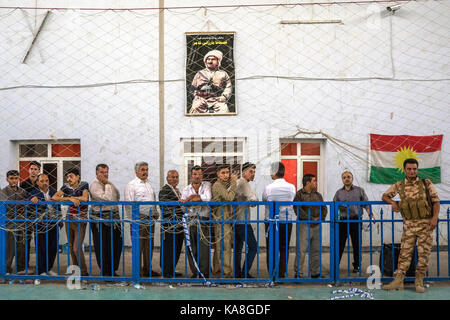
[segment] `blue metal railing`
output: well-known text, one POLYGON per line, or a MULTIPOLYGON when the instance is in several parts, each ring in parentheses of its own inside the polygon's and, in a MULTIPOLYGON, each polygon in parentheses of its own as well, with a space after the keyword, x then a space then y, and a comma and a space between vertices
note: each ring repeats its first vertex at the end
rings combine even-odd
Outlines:
MULTIPOLYGON (((56 245, 60 242, 57 223, 76 224, 75 228, 66 228, 67 240, 73 231, 78 232, 78 248, 83 248, 81 237, 83 223, 86 227, 85 237, 87 241, 86 252, 79 250, 75 252, 78 262, 87 258, 87 275, 80 275, 81 279, 99 281, 162 282, 218 282, 222 283, 249 282, 319 282, 364 281, 370 275, 362 268, 371 265, 379 265, 383 282, 393 278, 384 272, 385 257, 384 253, 385 237, 388 233, 393 269, 397 257, 394 249, 395 239, 395 226, 401 226, 403 220, 392 212, 390 205, 380 201, 352 202, 193 202, 186 203, 172 202, 85 202, 80 205, 89 205, 86 217, 78 209, 78 219, 63 217, 60 205, 71 205, 71 202, 58 202, 2 201, 0 205, 0 277, 15 279, 67 279, 68 275, 62 267, 71 265, 75 243, 67 253, 67 263, 59 250, 55 253, 56 275, 50 271, 53 263, 48 250, 54 250, 49 240, 49 230, 56 227, 56 245), (36 274, 29 267, 28 257, 30 248, 18 242, 20 232, 27 238, 32 229, 35 240, 35 254, 30 256, 38 268, 38 252, 45 244, 45 275, 36 274), (242 259, 239 267, 244 271, 238 279, 236 272, 237 224, 244 224, 242 259), (256 253, 252 268, 247 268, 249 252, 248 243, 250 230, 247 225, 256 227, 256 253), (164 274, 165 236, 172 236, 169 275, 164 274), (224 250, 228 245, 225 239, 213 233, 216 224, 220 224, 219 233, 223 235, 224 225, 231 225, 231 250, 224 250), (177 259, 175 251, 177 233, 182 233, 184 248, 184 261, 177 259), (200 219, 190 216, 190 207, 208 206, 208 216, 200 219), (161 216, 156 220, 151 218, 157 208, 170 207, 171 218, 161 216), (247 219, 237 220, 237 206, 254 206, 253 215, 245 207, 247 219), (328 214, 326 220, 314 220, 310 211, 317 206, 321 214, 325 207, 328 214), (351 204, 359 206, 358 217, 343 218, 338 214, 344 209, 349 216, 351 204), (220 247, 220 258, 219 275, 214 274, 213 251, 220 247), (19 247, 25 249, 25 270, 19 270, 18 258, 19 247), (355 259, 360 269, 350 273, 351 249, 358 254, 355 259), (299 221, 298 206, 308 207, 308 219, 299 221), (224 276, 224 261, 231 260, 232 278, 224 276), (232 218, 224 219, 223 205, 232 205, 232 218), (125 245, 125 226, 130 228, 131 249, 125 245), (156 230, 160 233, 159 258, 153 253, 159 248, 154 246, 156 230), (361 206, 367 206, 369 214, 375 217, 372 221, 364 216, 361 206), (49 206, 54 206, 57 218, 49 219, 49 206), (186 243, 185 229, 195 232, 190 235, 190 247, 186 243), (341 247, 345 244, 340 242, 341 232, 345 232, 346 251, 341 247), (7 254, 10 261, 12 252, 15 257, 13 266, 7 266, 7 254), (143 270, 144 256, 149 261, 148 270, 143 270), (306 230, 307 236, 300 239, 300 229, 306 230), (367 233, 361 230, 361 224, 368 224, 367 233), (356 239, 349 240, 356 225, 356 239), (313 274, 312 265, 318 266, 318 274, 313 274), (46 235, 40 237, 42 244, 35 238, 40 232, 46 235), (181 213, 186 219, 186 226, 182 225, 181 213), (94 214, 93 205, 99 209, 99 215, 94 214), (160 270, 162 275, 152 274, 152 270, 160 270), (377 223, 379 228, 375 237, 375 225, 371 222, 377 223), (219 218, 214 218, 214 210, 218 210, 219 218), (287 213, 285 219, 280 219, 280 213, 287 213), (117 209, 103 210, 106 205, 117 209), (261 239, 266 239, 266 246, 261 245, 261 239), (141 252, 142 244, 149 251, 141 252), (390 225, 390 231, 386 232, 386 224, 390 225), (143 207, 148 217, 143 218, 143 207), (289 206, 297 209, 289 211, 289 206), (288 212, 280 212, 281 207, 288 212), (360 249, 355 251, 354 244, 360 249), (264 236, 260 231, 264 227, 264 236), (305 251, 300 252, 301 245, 305 251), (294 229, 297 237, 293 237, 294 229)), ((450 280, 448 236, 450 225, 450 201, 440 201, 446 208, 446 217, 441 217, 436 231, 435 256, 436 269, 429 272, 427 280, 450 280), (447 243, 447 250, 442 255, 442 240, 447 243), (448 232, 443 240, 440 230, 448 232), (445 262, 448 272, 445 276, 445 262), (447 259, 442 258, 446 252, 447 259)))

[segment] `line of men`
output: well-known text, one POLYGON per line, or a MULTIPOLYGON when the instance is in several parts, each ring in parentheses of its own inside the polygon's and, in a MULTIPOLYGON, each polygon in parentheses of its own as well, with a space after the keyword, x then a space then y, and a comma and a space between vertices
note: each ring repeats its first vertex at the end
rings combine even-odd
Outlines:
MULTIPOLYGON (((257 252, 257 244, 251 224, 244 222, 250 218, 250 206, 237 205, 235 212, 230 204, 211 207, 211 218, 225 223, 215 223, 211 232, 210 224, 201 222, 210 219, 210 206, 188 206, 188 214, 191 219, 198 219, 199 223, 190 224, 191 254, 187 255, 193 277, 208 276, 224 278, 233 278, 232 256, 234 251, 234 276, 251 278, 250 270, 257 252), (213 269, 209 271, 211 247, 214 247, 213 269), (241 259, 244 242, 247 248, 243 265, 241 259), (234 233, 232 223, 225 222, 234 220, 234 233)), ((423 289, 422 280, 428 264, 431 234, 437 224, 440 201, 434 186, 429 179, 422 180, 417 177, 418 162, 414 159, 407 159, 404 163, 405 179, 390 187, 381 199, 392 204, 393 211, 403 213, 405 230, 402 241, 398 273, 406 272, 411 251, 417 238, 419 242, 418 291, 423 289), (398 193, 401 199, 400 208, 393 199, 398 193), (419 223, 422 228, 418 232, 416 220, 427 220, 419 223), (421 231, 428 233, 423 237, 421 231)), ((5 200, 58 201, 72 201, 74 205, 69 207, 69 221, 87 217, 87 206, 79 206, 80 202, 89 201, 89 194, 92 201, 120 201, 120 195, 117 189, 108 179, 108 165, 98 164, 96 170, 97 179, 90 185, 80 180, 80 172, 76 169, 69 170, 66 175, 67 183, 58 192, 48 187, 48 176, 40 173, 40 163, 32 162, 29 168, 30 177, 18 187, 19 175, 17 171, 9 171, 7 175, 8 186, 1 191, 5 200)), ((167 171, 166 183, 159 193, 159 201, 188 202, 205 201, 258 201, 257 197, 249 183, 254 180, 256 165, 248 162, 243 165, 241 178, 230 172, 230 165, 220 165, 216 168, 217 180, 214 184, 203 180, 203 169, 199 166, 192 167, 190 173, 191 183, 180 192, 178 188, 179 176, 176 170, 167 171)), ((296 277, 304 277, 302 270, 306 255, 310 251, 311 277, 320 277, 320 254, 321 240, 318 226, 327 216, 327 206, 294 205, 290 206, 280 206, 279 215, 280 220, 292 220, 296 215, 299 220, 319 221, 308 223, 300 223, 296 241, 298 248, 294 264, 296 277)), ((163 233, 160 264, 164 277, 173 277, 178 275, 175 270, 185 238, 181 222, 185 209, 184 205, 160 206, 164 221, 174 221, 162 223, 163 233)), ((270 174, 273 182, 265 188, 261 201, 323 202, 323 197, 317 190, 316 176, 307 173, 302 180, 303 189, 298 190, 284 179, 285 168, 282 162, 271 163, 270 174)), ((94 246, 98 265, 102 259, 103 274, 116 275, 122 248, 122 231, 119 224, 93 223, 94 246), (114 242, 111 253, 111 236, 114 242), (103 254, 100 258, 100 246, 103 254)), ((148 179, 148 163, 140 162, 135 165, 136 178, 127 184, 124 192, 126 201, 157 201, 148 179)), ((140 241, 140 258, 143 263, 142 276, 160 276, 152 268, 154 225, 150 223, 140 223, 139 233, 140 241)), ((87 274, 82 245, 84 238, 86 223, 68 223, 66 227, 71 256, 75 264, 79 265, 83 276, 87 274)), ((339 262, 349 235, 353 249, 353 272, 359 272, 360 223, 339 223, 339 262)), ((369 201, 364 189, 353 184, 353 173, 346 171, 341 175, 343 187, 337 190, 332 201, 369 201)), ((279 277, 285 277, 292 223, 280 223, 279 227, 279 256, 272 259, 279 259, 279 277)), ((15 239, 24 239, 23 243, 27 250, 14 250, 14 232, 8 232, 8 270, 17 251, 18 271, 24 270, 24 252, 29 252, 29 230, 25 230, 15 239)), ((50 274, 56 252, 56 240, 54 245, 38 249, 38 274, 44 269, 50 274)), ((339 220, 361 220, 363 208, 371 216, 369 205, 350 205, 339 207, 339 220)), ((158 220, 160 215, 157 206, 139 206, 139 216, 142 221, 158 220)), ((92 206, 93 214, 100 218, 106 213, 110 213, 110 219, 120 220, 117 206, 92 206)), ((35 238, 37 242, 54 240, 57 228, 53 228, 53 233, 47 232, 48 240, 39 232, 35 238)), ((269 247, 268 231, 270 225, 266 223, 266 246, 269 247)), ((267 205, 264 219, 268 220, 271 216, 267 205)), ((49 229, 47 225, 38 224, 36 229, 49 229)), ((398 276, 395 288, 402 288, 399 284, 402 277, 398 276)), ((8 207, 8 214, 11 219, 11 207, 8 207)), ((266 261, 269 270, 269 254, 266 261)))

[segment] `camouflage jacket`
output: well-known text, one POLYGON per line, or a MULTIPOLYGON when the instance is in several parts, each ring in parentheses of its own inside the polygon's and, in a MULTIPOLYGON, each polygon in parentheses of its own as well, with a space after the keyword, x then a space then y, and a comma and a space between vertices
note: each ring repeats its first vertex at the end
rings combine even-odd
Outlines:
POLYGON ((432 214, 432 211, 427 201, 426 191, 426 187, 430 193, 431 202, 439 202, 440 200, 433 184, 428 178, 424 180, 425 184, 425 188, 422 180, 417 177, 414 181, 411 182, 406 179, 398 182, 390 186, 388 190, 383 194, 389 198, 394 198, 398 193, 400 196, 400 210, 404 218, 408 220, 413 219, 419 219, 430 218, 432 214), (428 214, 419 213, 423 207, 428 213, 428 214))

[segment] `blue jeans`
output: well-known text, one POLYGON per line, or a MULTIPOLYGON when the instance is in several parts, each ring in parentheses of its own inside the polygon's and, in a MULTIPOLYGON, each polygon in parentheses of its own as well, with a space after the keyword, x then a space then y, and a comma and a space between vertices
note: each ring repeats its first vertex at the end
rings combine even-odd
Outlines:
POLYGON ((235 239, 234 258, 235 264, 234 269, 236 278, 247 277, 252 266, 254 260, 257 253, 257 242, 255 238, 252 226, 249 224, 235 224, 235 239), (241 268, 241 256, 244 242, 246 242, 248 249, 245 260, 244 264, 241 268))

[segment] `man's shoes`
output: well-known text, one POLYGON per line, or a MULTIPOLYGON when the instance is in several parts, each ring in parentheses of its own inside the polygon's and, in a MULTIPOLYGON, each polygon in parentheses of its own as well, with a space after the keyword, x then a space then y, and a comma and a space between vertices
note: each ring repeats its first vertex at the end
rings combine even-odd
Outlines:
POLYGON ((424 276, 419 274, 416 274, 415 281, 415 286, 416 292, 420 293, 424 293, 425 292, 424 283, 423 285, 423 280, 424 276))
POLYGON ((360 272, 360 268, 358 267, 354 267, 352 271, 352 273, 359 273, 360 272))
POLYGON ((152 270, 151 273, 152 277, 159 277, 160 275, 161 274, 157 272, 152 270))
POLYGON ((175 272, 175 276, 173 273, 163 273, 163 277, 166 278, 182 277, 183 275, 183 274, 179 272, 175 272))
POLYGON ((404 274, 399 273, 395 275, 394 280, 390 283, 386 285, 382 286, 382 289, 387 290, 403 290, 404 288, 404 274))
POLYGON ((310 276, 312 277, 310 278, 320 278, 321 277, 320 274, 315 274, 310 276))
POLYGON ((49 270, 48 275, 51 276, 57 276, 59 275, 55 272, 51 270, 49 270))
MULTIPOLYGON (((157 272, 152 270, 151 272, 151 276, 154 277, 158 277, 161 275, 157 272)), ((143 272, 142 275, 142 277, 150 277, 150 273, 148 272, 143 272)))

